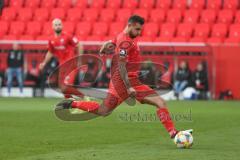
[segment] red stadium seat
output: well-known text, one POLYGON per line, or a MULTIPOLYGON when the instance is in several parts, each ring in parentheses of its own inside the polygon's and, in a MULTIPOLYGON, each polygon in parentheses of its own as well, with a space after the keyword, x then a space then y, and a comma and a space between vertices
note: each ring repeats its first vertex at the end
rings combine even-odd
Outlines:
POLYGON ((93 25, 93 33, 91 34, 102 37, 103 36, 107 35, 108 27, 107 23, 103 22, 95 22, 93 25))
POLYGON ((187 38, 187 39, 191 37, 193 32, 193 25, 191 24, 182 23, 184 24, 179 24, 178 26, 177 33, 177 37, 183 37, 187 38))
POLYGON ((105 7, 105 4, 106 0, 93 0, 90 4, 90 8, 95 8, 100 9, 105 7))
POLYGON ((92 36, 88 36, 86 39, 86 41, 102 41, 103 38, 99 36, 93 35, 92 36))
POLYGON ((187 8, 187 0, 174 0, 173 4, 173 8, 177 9, 184 10, 187 8))
POLYGON ((24 0, 10 0, 10 2, 9 6, 11 7, 18 8, 22 8, 24 3, 24 0))
POLYGON ((151 23, 147 23, 144 25, 144 29, 142 34, 143 36, 156 37, 159 31, 159 27, 157 23, 149 22, 151 23))
POLYGON ((1 20, 8 21, 16 20, 15 19, 17 14, 16 9, 12 8, 3 8, 2 15, 1 16, 1 20))
POLYGON ((91 9, 85 9, 83 13, 83 18, 85 21, 92 22, 96 21, 98 19, 99 13, 97 9, 89 8, 91 9))
POLYGON ((67 9, 71 7, 72 7, 72 1, 70 0, 59 0, 57 3, 57 7, 59 8, 63 8, 67 9))
POLYGON ((83 9, 88 7, 88 0, 77 0, 75 4, 73 2, 73 6, 79 8, 83 9))
POLYGON ((151 9, 153 8, 155 4, 155 0, 141 0, 139 6, 140 8, 151 9))
POLYGON ((111 0, 108 0, 106 6, 106 8, 111 8, 116 9, 120 8, 122 4, 122 0, 113 0, 115 1, 111 0))
POLYGON ((240 24, 240 10, 236 12, 235 17, 235 23, 240 24))
POLYGON ((158 8, 166 10, 170 9, 172 5, 172 0, 157 0, 156 3, 156 8, 158 8))
POLYGON ((67 33, 68 34, 73 35, 75 31, 75 22, 69 21, 65 21, 67 22, 63 22, 63 31, 67 33))
POLYGON ((164 10, 158 9, 153 9, 152 11, 151 9, 149 21, 152 22, 157 23, 161 22, 160 23, 165 21, 166 17, 166 12, 164 10))
POLYGON ((50 9, 55 7, 56 5, 56 1, 58 0, 41 0, 41 7, 44 8, 49 8, 50 9))
POLYGON ((240 38, 228 37, 230 38, 226 38, 224 42, 225 43, 230 44, 228 43, 232 44, 236 44, 239 45, 240 41, 240 38))
POLYGON ((133 14, 139 15, 140 16, 144 18, 145 20, 146 21, 147 21, 149 16, 148 11, 147 9, 138 9, 134 10, 133 14))
POLYGON ((206 23, 214 23, 216 19, 216 11, 211 9, 206 10, 202 11, 201 16, 201 22, 206 23))
POLYGON ((240 39, 240 24, 233 24, 230 26, 229 33, 229 38, 233 38, 240 39))
POLYGON ((153 42, 153 37, 143 36, 142 36, 138 38, 138 42, 153 42))
POLYGON ((202 10, 205 6, 205 0, 192 0, 190 7, 192 9, 202 10))
POLYGON ((187 42, 189 40, 185 37, 175 37, 171 39, 171 42, 178 42, 176 43, 181 42, 187 42))
POLYGON ((25 3, 25 7, 30 8, 34 9, 32 8, 38 8, 40 4, 40 0, 26 0, 25 3))
POLYGON ((18 36, 14 35, 6 35, 2 37, 2 40, 18 40, 18 36))
POLYGON ((36 36, 40 34, 42 29, 42 24, 38 21, 31 21, 33 22, 28 22, 26 28, 26 34, 27 34, 31 35, 36 36))
POLYGON ((157 42, 170 42, 172 38, 173 37, 156 37, 154 41, 157 42))
POLYGON ((219 44, 223 43, 223 39, 218 37, 212 37, 207 39, 207 43, 212 44, 219 44))
POLYGON ((41 35, 37 36, 36 40, 49 40, 50 36, 51 35, 41 35))
POLYGON ((176 25, 172 23, 166 23, 162 25, 160 31, 160 37, 163 37, 170 38, 174 37, 176 30, 176 25))
POLYGON ((9 29, 9 23, 6 21, 0 21, 0 27, 1 25, 0 30, 0 37, 2 37, 2 36, 7 34, 9 29))
POLYGON ((199 37, 204 38, 204 39, 208 37, 210 32, 210 28, 209 24, 203 23, 199 23, 201 24, 197 24, 195 27, 194 32, 194 37, 199 37))
POLYGON ((194 37, 190 39, 189 42, 196 43, 200 43, 205 42, 205 38, 201 37, 194 37))
POLYGON ((100 21, 105 22, 112 22, 114 20, 115 16, 115 10, 111 8, 106 8, 108 9, 102 9, 100 15, 100 21))
POLYGON ((167 14, 167 22, 174 23, 179 23, 180 22, 182 18, 182 14, 181 10, 177 9, 171 9, 173 10, 169 10, 167 14))
POLYGON ((105 36, 105 38, 104 36, 102 40, 105 41, 113 40, 114 38, 114 36, 105 36))
POLYGON ((67 13, 66 20, 76 22, 81 20, 82 14, 82 9, 76 8, 71 8, 67 10, 67 13))
POLYGON ((34 20, 37 21, 44 22, 48 20, 49 18, 49 13, 48 9, 44 8, 37 8, 34 12, 34 20))
POLYGON ((19 38, 19 40, 35 40, 34 36, 30 35, 21 35, 19 38))
POLYGON ((228 9, 235 10, 238 8, 239 8, 239 0, 224 0, 224 9, 228 9))
POLYGON ((225 38, 228 30, 228 28, 226 24, 220 24, 222 23, 218 24, 214 24, 212 30, 212 36, 211 37, 225 38))
POLYGON ((184 19, 184 23, 188 23, 193 24, 197 23, 199 19, 199 15, 200 15, 198 10, 194 9, 190 9, 190 10, 185 11, 184 19))
POLYGON ((42 35, 48 35, 48 36, 53 34, 54 33, 52 27, 52 22, 45 22, 43 25, 42 35))
POLYGON ((90 23, 88 22, 79 22, 76 26, 76 35, 81 37, 85 37, 89 35, 92 30, 92 27, 90 23))
POLYGON ((22 34, 25 30, 25 23, 21 21, 13 21, 12 23, 11 21, 9 34, 15 35, 18 36, 22 34))
POLYGON ((207 8, 210 9, 219 10, 222 6, 222 0, 208 0, 207 3, 207 8))
POLYGON ((123 31, 124 27, 124 23, 120 22, 113 22, 115 23, 111 23, 110 26, 109 36, 115 36, 119 34, 119 33, 123 31))
POLYGON ((62 8, 53 8, 51 11, 51 20, 53 20, 55 18, 61 18, 59 19, 64 20, 66 15, 66 10, 62 8))
POLYGON ((22 8, 18 10, 18 18, 16 18, 20 21, 28 21, 32 19, 33 15, 32 9, 30 8, 22 8))
POLYGON ((131 9, 124 8, 126 9, 119 9, 117 12, 117 17, 116 21, 118 21, 126 23, 132 12, 131 13, 131 9))
POLYGON ((233 19, 233 11, 228 9, 224 10, 219 11, 218 16, 218 22, 228 24, 232 23, 233 19))
POLYGON ((138 7, 138 1, 134 0, 123 0, 123 8, 126 8, 133 9, 138 7))

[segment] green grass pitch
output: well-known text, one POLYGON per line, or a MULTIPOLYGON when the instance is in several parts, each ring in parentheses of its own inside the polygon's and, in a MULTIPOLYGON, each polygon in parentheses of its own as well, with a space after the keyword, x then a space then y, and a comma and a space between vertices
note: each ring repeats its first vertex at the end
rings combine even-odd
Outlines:
POLYGON ((53 111, 53 107, 60 99, 30 99, 0 98, 0 160, 156 160, 160 159, 175 160, 239 160, 240 155, 239 151, 240 145, 240 140, 238 139, 240 135, 240 102, 205 101, 204 102, 196 101, 168 102, 169 108, 175 120, 178 129, 194 128, 194 144, 192 149, 177 149, 160 123, 153 119, 144 119, 144 115, 150 115, 155 113, 155 109, 147 105, 138 104, 134 107, 130 107, 123 103, 113 114, 108 117, 95 119, 90 121, 72 122, 68 122, 62 121, 56 118, 53 111), (141 115, 143 119, 138 119, 137 115, 141 115))

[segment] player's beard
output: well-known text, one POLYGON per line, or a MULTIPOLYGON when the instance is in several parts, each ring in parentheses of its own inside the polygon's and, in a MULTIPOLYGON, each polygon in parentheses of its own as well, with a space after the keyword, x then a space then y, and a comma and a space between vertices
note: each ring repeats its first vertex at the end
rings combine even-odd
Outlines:
POLYGON ((134 35, 130 30, 129 35, 129 37, 133 39, 137 37, 138 36, 134 35))
POLYGON ((55 30, 55 32, 57 35, 61 34, 62 30, 55 30))

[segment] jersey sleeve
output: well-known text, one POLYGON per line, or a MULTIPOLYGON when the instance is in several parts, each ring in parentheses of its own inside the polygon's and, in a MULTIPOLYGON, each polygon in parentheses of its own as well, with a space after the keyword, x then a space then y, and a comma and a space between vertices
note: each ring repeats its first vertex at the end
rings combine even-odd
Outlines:
POLYGON ((48 43, 48 51, 52 53, 53 55, 54 53, 54 48, 51 42, 51 40, 49 40, 48 43))
POLYGON ((80 41, 76 38, 78 37, 72 36, 70 36, 70 43, 73 47, 77 46, 77 45, 79 42, 80 41))
POLYGON ((130 54, 132 52, 133 48, 133 43, 132 41, 127 39, 124 39, 120 41, 119 40, 118 47, 119 56, 123 59, 127 58, 128 54, 130 54))

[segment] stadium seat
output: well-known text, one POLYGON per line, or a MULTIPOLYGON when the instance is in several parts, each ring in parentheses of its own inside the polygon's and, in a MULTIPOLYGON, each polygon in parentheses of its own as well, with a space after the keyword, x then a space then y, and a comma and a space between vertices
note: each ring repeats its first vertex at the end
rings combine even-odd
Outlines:
POLYGON ((156 8, 158 8, 166 10, 170 9, 172 5, 172 0, 157 0, 156 3, 156 8))
POLYGON ((171 42, 178 42, 176 43, 181 42, 187 42, 189 40, 185 37, 175 37, 171 39, 171 42))
POLYGON ((173 0, 173 8, 177 9, 184 10, 187 8, 187 0, 173 0))
POLYGON ((181 10, 177 9, 171 9, 173 10, 168 10, 167 17, 167 22, 174 23, 179 23, 180 22, 182 18, 182 14, 181 10))
POLYGON ((48 35, 48 36, 53 34, 54 33, 52 27, 52 23, 50 22, 45 22, 43 25, 43 29, 41 34, 44 35, 48 35))
POLYGON ((31 20, 33 16, 33 12, 31 8, 22 8, 18 10, 18 15, 17 20, 22 21, 27 21, 31 20))
POLYGON ((208 10, 203 10, 201 14, 201 22, 204 23, 210 23, 210 24, 215 22, 216 18, 216 11, 211 9, 206 9, 208 10))
POLYGON ((16 20, 15 19, 17 14, 16 9, 12 8, 3 8, 2 15, 1 16, 1 20, 8 21, 16 20))
POLYGON ((232 9, 230 10, 235 11, 238 7, 239 9, 239 0, 224 0, 224 9, 232 9))
POLYGON ((18 36, 14 35, 6 35, 2 37, 2 40, 18 40, 18 36))
POLYGON ((15 8, 17 8, 18 9, 23 7, 24 1, 25 0, 10 0, 9 6, 15 8))
POLYGON ((82 9, 76 8, 71 8, 67 10, 67 13, 66 20, 76 22, 81 20, 82 14, 82 9))
POLYGON ((154 41, 157 42, 171 42, 172 37, 156 37, 154 41))
POLYGON ((131 13, 131 9, 125 8, 123 9, 119 9, 117 12, 117 17, 116 21, 122 22, 126 23, 128 18, 129 18, 132 12, 131 13))
POLYGON ((235 23, 240 24, 240 10, 238 10, 235 15, 235 23))
POLYGON ((111 8, 106 8, 108 9, 102 9, 100 13, 100 19, 99 20, 103 22, 112 22, 114 20, 115 16, 115 10, 111 8))
POLYGON ((153 37, 143 36, 142 36, 138 38, 138 42, 153 42, 153 37))
POLYGON ((160 23, 164 22, 166 18, 166 14, 165 10, 159 9, 153 9, 152 11, 151 9, 149 21, 152 22, 156 23, 160 23))
POLYGON ((17 36, 21 35, 25 30, 25 23, 21 21, 13 21, 12 23, 11 21, 9 33, 10 34, 17 36))
POLYGON ((207 9, 219 10, 222 6, 222 0, 208 0, 207 3, 207 9))
POLYGON ((91 0, 90 7, 90 8, 94 8, 101 9, 105 7, 105 4, 106 0, 93 0, 92 2, 91 0))
POLYGON ((89 36, 86 38, 86 41, 102 41, 103 38, 99 36, 93 35, 89 36))
POLYGON ((205 42, 205 38, 201 37, 193 37, 189 39, 189 42, 196 43, 201 43, 205 42))
POLYGON ((95 22, 93 25, 93 30, 92 34, 97 36, 102 37, 106 35, 107 35, 108 27, 107 23, 103 22, 95 22))
POLYGON ((148 21, 149 14, 147 9, 137 9, 133 11, 133 14, 135 14, 140 16, 144 18, 146 22, 147 21, 148 21))
POLYGON ((63 31, 70 35, 73 35, 75 32, 75 22, 70 21, 67 21, 63 22, 63 31))
POLYGON ((144 29, 142 33, 143 36, 155 37, 158 35, 159 29, 159 25, 157 23, 149 22, 151 23, 147 23, 144 25, 144 29))
POLYGON ((123 31, 124 27, 124 23, 120 22, 113 22, 115 23, 110 23, 109 36, 116 36, 118 34, 123 31))
POLYGON ((161 26, 160 33, 160 37, 170 38, 174 37, 176 30, 176 25, 172 23, 165 23, 161 26))
POLYGON ((72 7, 72 1, 70 0, 59 0, 57 3, 57 7, 60 8, 68 9, 68 8, 72 7))
POLYGON ((26 28, 26 34, 27 34, 31 35, 36 36, 40 34, 42 29, 42 23, 41 23, 38 21, 30 21, 32 22, 28 22, 26 28))
POLYGON ((218 22, 221 23, 229 24, 232 23, 233 19, 233 11, 228 9, 224 9, 226 10, 220 10, 218 14, 218 22))
POLYGON ((218 37, 212 37, 207 39, 207 43, 212 44, 219 44, 223 43, 223 39, 218 37))
POLYGON ((138 7, 138 1, 134 0, 123 0, 123 8, 125 8, 134 9, 138 7))
POLYGON ((201 10, 205 7, 205 0, 192 0, 190 7, 192 9, 196 9, 200 11, 201 10))
POLYGON ((188 9, 190 10, 186 10, 184 14, 184 23, 188 23, 193 24, 197 23, 199 19, 199 15, 200 15, 198 10, 194 9, 188 9))
POLYGON ((9 23, 6 21, 0 21, 0 27, 1 25, 0 30, 0 37, 2 37, 2 36, 7 34, 9 29, 9 23))
POLYGON ((197 24, 195 27, 194 32, 194 37, 197 37, 204 38, 204 39, 208 37, 210 32, 210 28, 209 24, 203 23, 199 23, 201 24, 197 24))
POLYGON ((139 8, 152 9, 155 5, 155 0, 141 0, 139 6, 139 8))
POLYGON ((55 7, 56 5, 56 1, 58 0, 41 0, 41 7, 44 8, 49 8, 50 9, 55 7))
POLYGON ((188 23, 189 24, 183 23, 178 25, 177 33, 177 37, 186 37, 184 38, 188 39, 192 36, 193 30, 193 25, 188 23))
POLYGON ((36 40, 49 40, 50 36, 51 35, 40 35, 36 37, 36 40))
POLYGON ((233 24, 230 26, 229 33, 229 38, 233 38, 240 39, 240 24, 233 24))
POLYGON ((226 34, 227 34, 228 28, 226 24, 225 24, 219 23, 221 24, 215 24, 213 25, 211 37, 225 38, 226 34))
POLYGON ((97 20, 99 15, 99 10, 91 8, 89 9, 85 9, 83 12, 83 17, 84 21, 93 22, 97 20))
POLYGON ((21 35, 19 38, 19 40, 35 40, 34 36, 32 35, 21 35))
POLYGON ((40 0, 26 0, 25 3, 25 7, 34 9, 39 7, 40 3, 40 0))
POLYGON ((76 29, 76 34, 75 32, 76 36, 85 37, 89 35, 92 30, 92 27, 90 23, 88 22, 79 22, 78 24, 77 22, 76 29))
POLYGON ((59 19, 64 20, 66 15, 66 10, 62 8, 53 8, 51 11, 51 16, 50 20, 53 20, 55 18, 61 18, 59 19))
POLYGON ((73 5, 74 7, 84 9, 88 7, 88 0, 77 0, 75 4, 73 2, 73 5))
POLYGON ((37 8, 34 12, 34 18, 33 18, 35 21, 44 22, 48 20, 49 18, 49 13, 48 9, 44 8, 37 8))
POLYGON ((122 0, 117 0, 111 1, 113 0, 108 0, 106 4, 106 8, 109 8, 116 9, 120 8, 122 4, 122 0))
POLYGON ((228 39, 227 37, 224 41, 225 44, 235 44, 239 45, 240 41, 240 38, 229 37, 228 39))

